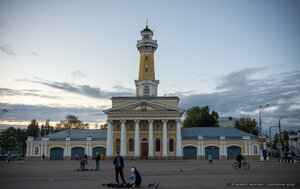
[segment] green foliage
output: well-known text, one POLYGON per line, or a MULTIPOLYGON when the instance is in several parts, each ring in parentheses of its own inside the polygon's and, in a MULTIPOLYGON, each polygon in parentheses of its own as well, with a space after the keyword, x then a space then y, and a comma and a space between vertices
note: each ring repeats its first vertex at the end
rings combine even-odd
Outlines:
POLYGON ((218 121, 219 116, 217 112, 213 111, 210 112, 209 106, 199 107, 198 105, 187 110, 186 115, 186 117, 183 124, 184 127, 206 127, 210 126, 213 127, 217 127, 219 126, 218 121))
POLYGON ((16 150, 19 152, 23 152, 23 154, 26 150, 26 141, 27 137, 25 129, 19 129, 21 128, 16 129, 12 127, 9 127, 0 134, 0 142, 1 150, 6 151, 16 150))
POLYGON ((54 133, 54 127, 50 126, 50 120, 48 120, 50 119, 46 120, 45 124, 46 125, 42 124, 41 129, 41 136, 45 136, 49 134, 54 133))
POLYGON ((34 119, 33 119, 29 125, 28 124, 27 130, 26 132, 28 136, 30 136, 37 137, 39 134, 40 129, 39 128, 38 122, 34 119))
POLYGON ((256 120, 254 119, 249 118, 251 117, 247 117, 245 118, 241 118, 235 122, 235 123, 234 127, 241 130, 246 132, 249 133, 256 135, 258 135, 259 131, 258 127, 257 126, 256 120))
POLYGON ((79 118, 73 115, 67 115, 65 120, 61 120, 56 126, 56 130, 60 130, 58 131, 69 129, 87 129, 89 128, 89 124, 88 123, 84 123, 78 119, 79 118))

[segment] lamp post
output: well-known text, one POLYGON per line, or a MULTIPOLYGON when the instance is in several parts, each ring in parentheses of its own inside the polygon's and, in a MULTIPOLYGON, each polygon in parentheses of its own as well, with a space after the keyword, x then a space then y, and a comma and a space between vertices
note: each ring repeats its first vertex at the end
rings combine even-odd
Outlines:
MULTIPOLYGON (((260 105, 259 108, 259 122, 260 136, 259 136, 261 143, 262 141, 263 135, 262 131, 262 127, 261 114, 263 110, 264 109, 270 105, 268 104, 264 105, 266 106, 260 105)), ((263 152, 266 147, 265 143, 264 141, 264 146, 262 142, 261 146, 262 147, 261 150, 260 160, 264 160, 265 159, 263 155, 263 152)))
MULTIPOLYGON (((278 135, 279 139, 279 143, 281 143, 281 122, 280 124, 281 119, 286 118, 287 118, 287 116, 283 116, 279 118, 279 125, 278 123, 279 129, 279 137, 278 135)), ((282 157, 282 147, 281 145, 280 151, 281 159, 282 157)))
POLYGON ((277 125, 269 127, 269 135, 270 143, 271 155, 272 153, 272 142, 271 129, 278 126, 275 126, 277 125))

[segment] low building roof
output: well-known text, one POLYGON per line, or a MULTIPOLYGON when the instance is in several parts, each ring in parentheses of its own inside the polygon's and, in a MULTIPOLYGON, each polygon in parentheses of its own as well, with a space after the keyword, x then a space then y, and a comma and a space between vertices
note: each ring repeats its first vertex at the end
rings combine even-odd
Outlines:
MULTIPOLYGON (((92 141, 95 140, 106 141, 107 135, 107 129, 72 129, 70 130, 66 130, 48 135, 45 137, 48 137, 50 141, 58 141, 65 140, 66 137, 70 137, 70 140, 73 141, 78 141, 87 140, 87 137, 91 137, 92 141)), ((41 138, 34 139, 36 140, 40 140, 43 138, 39 137, 41 138)))
POLYGON ((203 136, 203 139, 219 139, 221 135, 222 136, 225 136, 225 139, 240 139, 245 136, 247 136, 251 138, 252 139, 257 139, 257 136, 254 135, 235 128, 227 127, 191 127, 187 128, 181 128, 182 135, 182 139, 184 140, 193 139, 198 139, 199 134, 200 135, 203 136))

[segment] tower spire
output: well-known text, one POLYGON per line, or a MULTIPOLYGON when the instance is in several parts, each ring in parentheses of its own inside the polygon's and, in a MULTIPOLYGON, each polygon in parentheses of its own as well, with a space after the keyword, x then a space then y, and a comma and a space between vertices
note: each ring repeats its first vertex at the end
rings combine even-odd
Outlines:
POLYGON ((137 92, 137 96, 157 96, 157 87, 159 83, 159 80, 155 80, 154 58, 154 53, 158 47, 157 42, 157 41, 152 39, 153 34, 152 30, 148 28, 148 19, 146 19, 146 28, 143 30, 141 32, 142 39, 137 41, 137 49, 139 50, 140 54, 140 58, 139 75, 138 80, 135 80, 137 92))

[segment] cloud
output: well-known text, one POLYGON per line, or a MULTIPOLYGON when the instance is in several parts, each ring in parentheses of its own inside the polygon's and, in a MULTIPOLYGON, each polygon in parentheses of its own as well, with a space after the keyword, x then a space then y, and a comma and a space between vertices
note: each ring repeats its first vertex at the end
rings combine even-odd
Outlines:
POLYGON ((52 121, 59 121, 64 119, 66 115, 71 114, 72 114, 79 117, 78 118, 82 121, 87 122, 101 122, 106 119, 106 115, 103 113, 103 109, 101 107, 100 109, 94 108, 87 108, 81 107, 83 108, 61 107, 39 106, 32 105, 12 104, 5 103, 7 104, 0 103, 0 107, 9 107, 9 111, 1 117, 1 120, 12 121, 29 121, 33 119, 39 120, 40 121, 44 121, 48 119, 52 121))
POLYGON ((82 78, 87 77, 85 74, 80 71, 76 70, 78 71, 74 71, 70 73, 73 78, 82 78))
POLYGON ((0 51, 4 53, 12 56, 16 56, 16 54, 12 48, 11 46, 7 45, 0 45, 0 51))
POLYGON ((75 93, 92 97, 97 98, 101 98, 101 95, 100 88, 96 87, 92 87, 88 85, 77 85, 72 83, 62 82, 55 82, 42 80, 34 79, 36 80, 24 79, 19 79, 15 81, 22 81, 40 84, 53 88, 58 89, 69 92, 75 93))
POLYGON ((243 116, 250 116, 258 119, 258 109, 259 105, 270 104, 271 108, 264 110, 263 117, 266 119, 265 124, 272 125, 278 124, 278 117, 285 115, 289 117, 289 126, 300 126, 300 71, 271 74, 257 80, 256 73, 264 71, 264 69, 256 68, 251 69, 247 69, 231 73, 221 78, 221 81, 216 88, 216 91, 212 93, 202 94, 178 95, 181 97, 180 106, 186 109, 195 106, 200 106, 209 105, 211 110, 214 110, 218 112, 222 115, 238 117, 243 116))
POLYGON ((116 86, 112 88, 116 90, 117 91, 111 91, 107 90, 103 91, 98 87, 93 87, 89 85, 78 85, 73 83, 63 82, 58 82, 46 81, 39 78, 36 78, 32 79, 18 79, 14 81, 19 81, 35 83, 44 85, 52 88, 59 89, 64 91, 83 95, 100 99, 107 99, 112 97, 113 96, 130 96, 134 95, 134 93, 132 89, 127 88, 120 86, 116 86))
POLYGON ((38 57, 39 56, 38 53, 34 52, 30 52, 31 55, 38 57))
POLYGON ((4 88, 0 88, 0 96, 29 96, 40 97, 53 99, 57 99, 61 98, 57 96, 53 96, 47 95, 39 94, 40 90, 29 89, 28 91, 28 89, 24 90, 20 90, 4 88))

